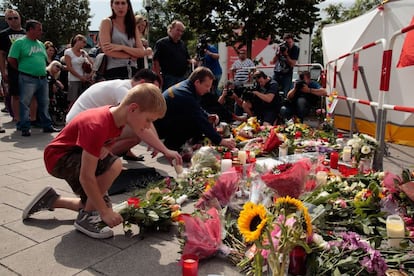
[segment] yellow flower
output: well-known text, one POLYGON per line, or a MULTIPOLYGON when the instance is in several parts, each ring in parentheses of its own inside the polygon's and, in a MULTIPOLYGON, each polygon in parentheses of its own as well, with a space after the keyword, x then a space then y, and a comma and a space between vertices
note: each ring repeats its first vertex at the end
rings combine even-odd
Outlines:
POLYGON ((243 209, 240 213, 238 220, 238 225, 240 232, 243 236, 246 242, 253 242, 259 239, 263 229, 265 227, 267 220, 267 215, 265 207, 261 204, 257 205, 251 202, 244 203, 243 209))
POLYGON ((286 196, 287 197, 282 197, 277 199, 275 203, 277 207, 277 205, 282 205, 284 204, 291 205, 295 206, 298 211, 302 212, 306 224, 306 228, 307 236, 311 236, 312 234, 312 227, 311 218, 309 214, 308 209, 304 206, 303 202, 297 199, 286 196))

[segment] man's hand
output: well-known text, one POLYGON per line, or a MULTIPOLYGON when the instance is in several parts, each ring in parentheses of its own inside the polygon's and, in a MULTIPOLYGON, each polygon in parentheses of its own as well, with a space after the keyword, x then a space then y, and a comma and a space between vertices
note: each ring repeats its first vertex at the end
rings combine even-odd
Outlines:
POLYGON ((112 209, 108 208, 107 211, 104 212, 100 214, 102 221, 103 221, 111 228, 118 225, 123 222, 123 219, 121 215, 113 211, 112 209))
POLYGON ((231 149, 235 148, 236 144, 235 140, 232 138, 225 138, 227 139, 222 139, 220 143, 220 145, 227 147, 227 148, 231 149))

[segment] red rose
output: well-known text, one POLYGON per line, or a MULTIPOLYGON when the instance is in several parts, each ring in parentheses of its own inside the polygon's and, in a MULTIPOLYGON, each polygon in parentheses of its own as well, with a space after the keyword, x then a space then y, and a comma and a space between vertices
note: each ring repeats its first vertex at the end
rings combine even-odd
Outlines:
POLYGON ((134 206, 132 207, 138 208, 140 203, 140 199, 135 197, 132 197, 128 199, 127 202, 129 206, 134 206))

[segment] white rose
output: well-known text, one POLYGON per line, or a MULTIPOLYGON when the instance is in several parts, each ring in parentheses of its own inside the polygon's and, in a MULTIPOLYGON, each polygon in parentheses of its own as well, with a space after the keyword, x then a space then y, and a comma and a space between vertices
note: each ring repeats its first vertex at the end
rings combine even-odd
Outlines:
POLYGON ((362 154, 366 155, 370 153, 371 152, 371 148, 368 146, 364 145, 363 147, 362 145, 361 152, 362 154))

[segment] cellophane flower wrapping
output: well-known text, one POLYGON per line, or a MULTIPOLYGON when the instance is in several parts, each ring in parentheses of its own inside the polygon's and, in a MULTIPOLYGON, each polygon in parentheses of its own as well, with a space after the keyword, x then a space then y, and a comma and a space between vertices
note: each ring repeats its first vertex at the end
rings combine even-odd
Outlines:
POLYGON ((280 197, 288 196, 292 197, 297 198, 303 193, 305 186, 306 176, 308 175, 311 168, 311 163, 309 159, 302 159, 292 164, 289 168, 276 174, 273 172, 267 172, 261 177, 268 187, 272 188, 278 195, 280 197))
POLYGON ((191 159, 191 169, 195 171, 200 171, 205 168, 210 168, 214 171, 218 171, 220 169, 219 154, 214 148, 208 146, 204 146, 195 152, 191 159))
POLYGON ((216 208, 212 208, 205 212, 206 216, 199 216, 197 215, 193 216, 189 214, 183 214, 181 217, 184 223, 185 231, 184 233, 185 243, 183 250, 182 255, 191 254, 197 255, 201 259, 210 257, 214 255, 223 247, 221 239, 221 223, 219 213, 216 208))
POLYGON ((217 199, 222 207, 226 206, 231 200, 235 193, 238 189, 238 185, 240 178, 240 174, 233 169, 228 171, 221 174, 214 185, 210 189, 203 193, 198 201, 195 206, 198 209, 207 209, 206 207, 212 206, 208 203, 212 200, 217 199))

